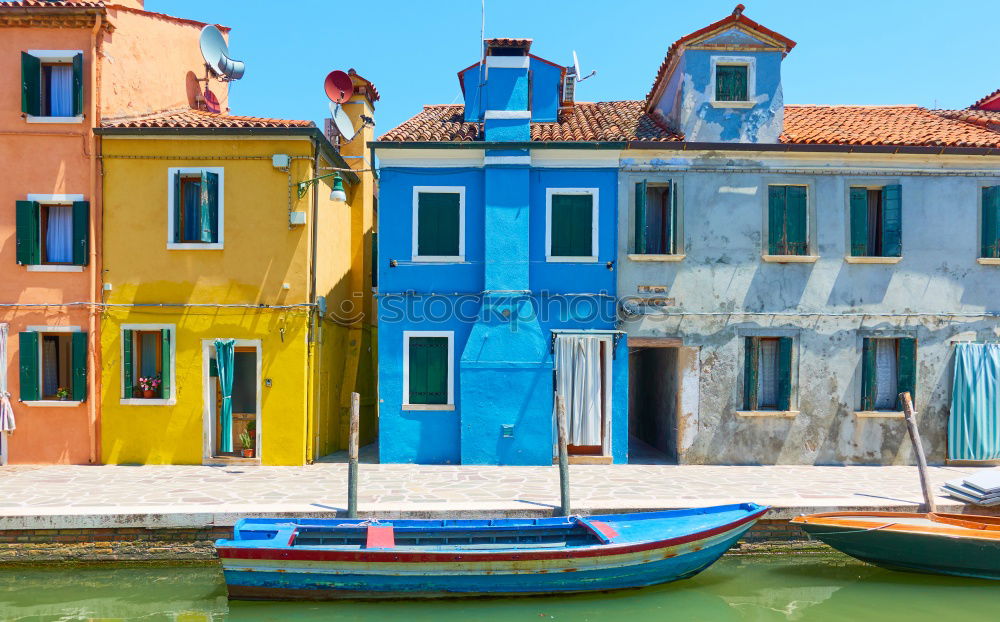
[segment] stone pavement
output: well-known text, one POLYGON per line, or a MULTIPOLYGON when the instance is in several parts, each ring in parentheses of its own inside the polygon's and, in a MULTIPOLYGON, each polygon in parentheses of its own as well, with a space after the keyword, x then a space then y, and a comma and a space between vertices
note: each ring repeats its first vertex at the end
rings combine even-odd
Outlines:
MULTIPOLYGON (((320 463, 304 467, 212 466, 19 466, 0 468, 0 529, 61 529, 65 528, 229 526, 242 516, 328 516, 346 507, 346 464, 320 463)), ((914 510, 922 500, 916 467, 888 467, 583 465, 571 467, 571 495, 574 512, 587 513, 660 509, 752 501, 774 507, 769 518, 784 519, 803 513, 849 509, 914 510)), ((559 500, 558 469, 551 467, 434 466, 362 464, 358 506, 363 515, 383 517, 400 516, 549 516, 559 500)), ((977 470, 969 467, 931 467, 931 476, 936 488, 941 482, 977 470)), ((963 506, 952 499, 940 497, 943 508, 960 512, 963 506)))

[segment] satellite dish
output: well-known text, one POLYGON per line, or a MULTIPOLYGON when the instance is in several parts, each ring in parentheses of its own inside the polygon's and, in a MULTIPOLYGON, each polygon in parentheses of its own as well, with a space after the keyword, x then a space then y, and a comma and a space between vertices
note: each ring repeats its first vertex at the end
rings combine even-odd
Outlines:
POLYGON ((348 142, 352 140, 356 134, 356 130, 349 116, 338 103, 331 102, 330 109, 334 124, 344 141, 348 142))
POLYGON ((324 84, 324 88, 327 96, 333 103, 338 104, 346 103, 354 94, 354 87, 353 82, 349 75, 342 71, 336 70, 329 73, 326 77, 324 84))
POLYGON ((585 76, 580 65, 576 51, 574 49, 573 54, 573 65, 575 72, 575 78, 577 82, 579 82, 594 76, 597 73, 596 70, 585 76))
POLYGON ((200 49, 206 64, 215 75, 223 80, 238 80, 245 74, 245 64, 241 61, 234 60, 229 57, 228 46, 223 35, 219 29, 212 25, 207 25, 201 30, 200 41, 200 49))
POLYGON ((221 105, 217 96, 210 90, 206 88, 203 94, 203 99, 207 111, 213 113, 217 114, 221 112, 221 105))

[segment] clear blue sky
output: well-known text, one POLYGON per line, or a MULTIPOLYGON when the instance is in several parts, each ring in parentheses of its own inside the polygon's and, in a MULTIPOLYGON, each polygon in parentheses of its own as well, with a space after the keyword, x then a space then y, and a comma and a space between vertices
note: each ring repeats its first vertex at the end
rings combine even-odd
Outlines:
MULTIPOLYGON (((147 0, 146 9, 233 27, 229 46, 234 57, 247 63, 246 77, 232 86, 232 113, 319 121, 329 113, 321 82, 329 70, 354 68, 376 85, 382 97, 376 108, 376 134, 382 134, 418 112, 424 104, 461 102, 456 72, 478 60, 481 0, 364 0, 355 3, 320 0, 147 0)), ((996 21, 981 10, 963 10, 970 5, 927 0, 744 0, 746 16, 798 42, 783 64, 784 101, 797 104, 915 104, 929 107, 962 108, 999 87, 996 21)), ((599 75, 578 86, 578 101, 643 99, 671 42, 729 14, 738 0, 615 0, 607 3, 593 0, 486 0, 486 36, 533 37, 532 53, 561 64, 570 64, 575 48, 585 71, 596 69, 599 75)))

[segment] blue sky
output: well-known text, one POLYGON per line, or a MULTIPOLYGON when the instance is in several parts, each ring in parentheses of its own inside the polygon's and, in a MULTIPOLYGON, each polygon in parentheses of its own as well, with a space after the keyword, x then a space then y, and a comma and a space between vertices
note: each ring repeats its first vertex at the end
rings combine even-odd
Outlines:
MULTIPOLYGON (((415 1, 411 0, 366 0, 355 3, 326 0, 147 0, 146 9, 233 27, 230 44, 232 56, 247 63, 246 77, 232 86, 232 113, 320 121, 328 112, 321 81, 330 70, 354 68, 376 85, 382 97, 376 108, 376 134, 384 133, 419 111, 424 104, 461 102, 456 72, 477 60, 480 48, 480 0, 415 1)), ((746 16, 798 42, 783 64, 785 102, 799 104, 914 104, 931 107, 962 108, 1000 87, 1000 73, 997 69, 995 21, 938 0, 743 0, 746 16)), ((609 3, 590 0, 486 0, 486 36, 533 37, 532 53, 560 64, 570 64, 575 48, 585 71, 597 69, 598 75, 578 86, 578 101, 643 99, 671 42, 729 14, 738 1, 617 0, 609 3)))

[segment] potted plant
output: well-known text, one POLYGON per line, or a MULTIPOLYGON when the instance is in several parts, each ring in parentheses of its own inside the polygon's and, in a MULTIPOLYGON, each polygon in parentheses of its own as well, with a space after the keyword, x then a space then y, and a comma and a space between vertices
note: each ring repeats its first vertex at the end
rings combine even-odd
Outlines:
POLYGON ((70 392, 69 388, 63 387, 58 387, 56 393, 56 397, 61 401, 67 401, 70 396, 70 392))
POLYGON ((250 420, 246 426, 246 430, 250 437, 251 441, 255 441, 256 435, 256 420, 250 420))
POLYGON ((150 399, 155 397, 162 382, 158 375, 151 377, 140 377, 138 380, 139 387, 142 393, 142 397, 146 399, 150 399))
POLYGON ((239 436, 242 446, 242 456, 245 458, 253 458, 254 454, 253 441, 247 431, 245 430, 241 432, 240 437, 239 436))

